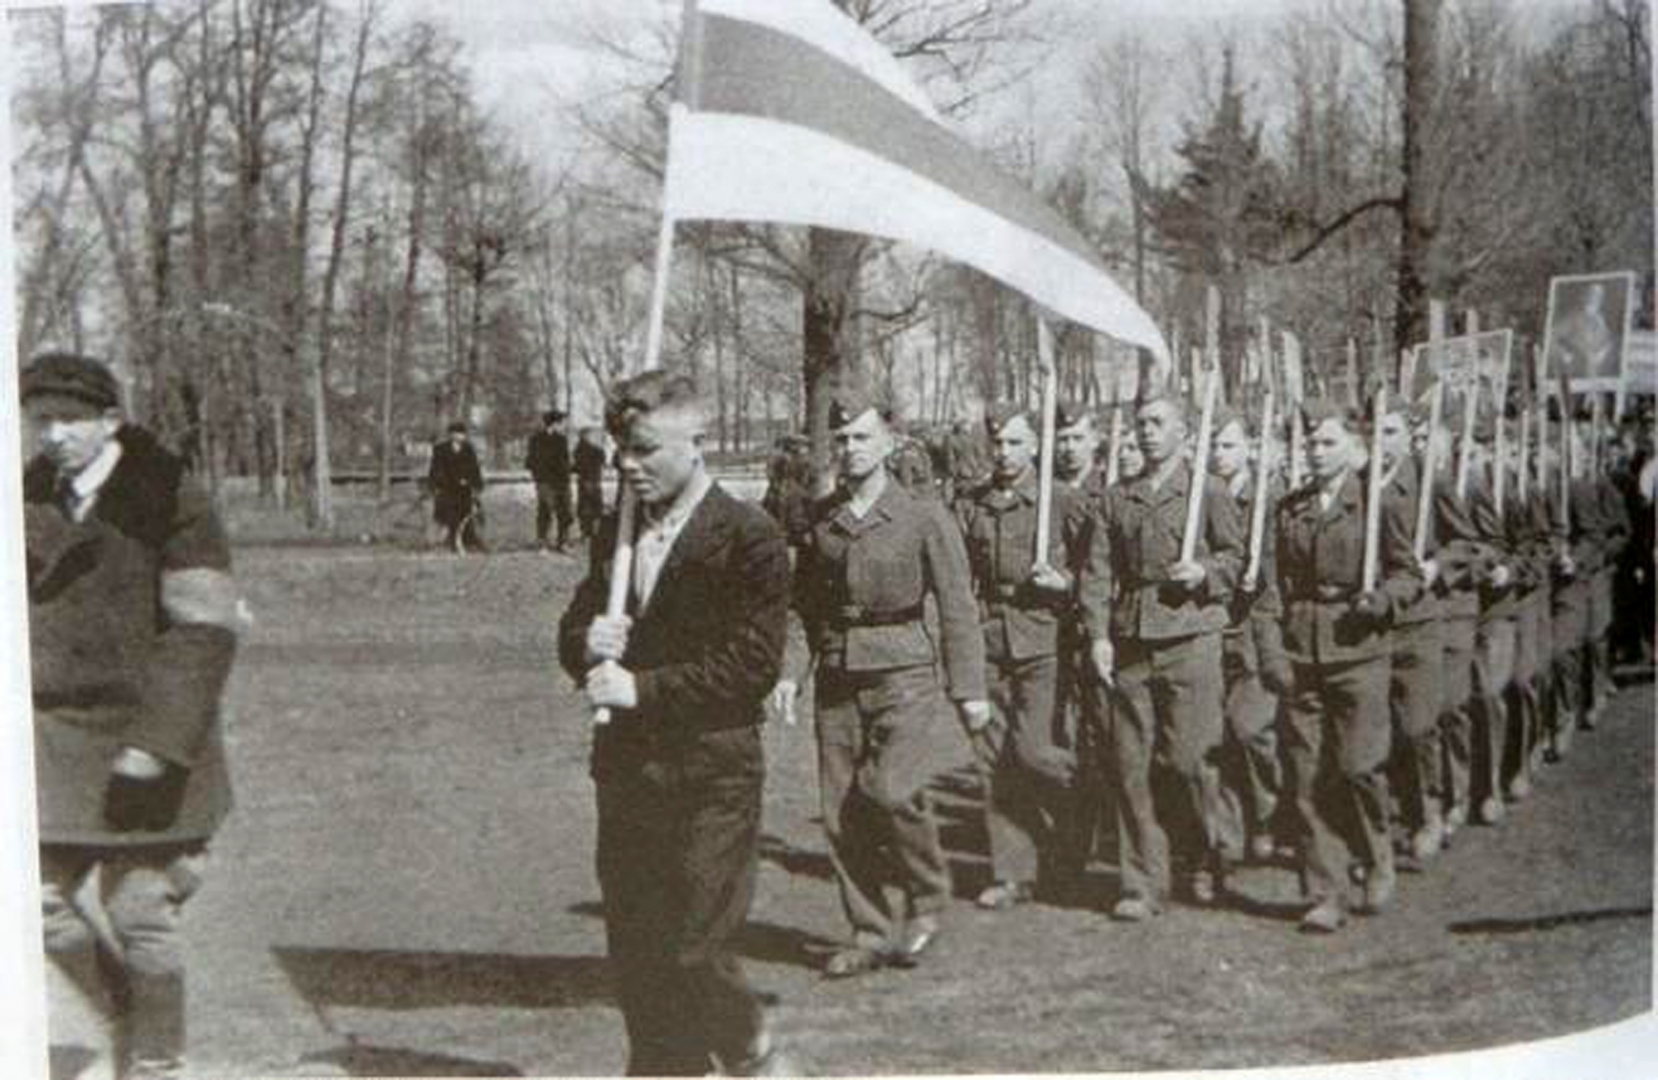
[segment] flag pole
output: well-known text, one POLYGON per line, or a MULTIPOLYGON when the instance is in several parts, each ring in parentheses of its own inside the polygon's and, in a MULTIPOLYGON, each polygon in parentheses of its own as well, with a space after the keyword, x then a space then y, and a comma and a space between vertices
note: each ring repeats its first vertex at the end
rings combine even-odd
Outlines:
POLYGON ((1054 446, 1056 425, 1058 382, 1051 332, 1046 319, 1038 316, 1038 361, 1044 379, 1041 412, 1040 452, 1038 462, 1038 514, 1035 543, 1034 564, 1039 566, 1047 564, 1050 544, 1053 489, 1054 446))
POLYGON ((1373 400, 1371 452, 1369 468, 1362 570, 1362 592, 1369 593, 1376 589, 1379 576, 1379 549, 1384 467, 1382 457, 1382 428, 1387 406, 1386 383, 1377 383, 1373 400))
POLYGON ((1120 475, 1119 457, 1123 435, 1123 420, 1122 407, 1120 403, 1113 406, 1109 431, 1106 467, 1106 483, 1108 487, 1116 485, 1120 475))
MULTIPOLYGON (((655 370, 659 366, 676 226, 676 220, 668 208, 668 194, 664 186, 662 219, 659 226, 654 259, 652 289, 641 371, 655 370)), ((625 482, 620 485, 615 544, 611 559, 605 614, 607 618, 621 618, 625 613, 633 572, 637 508, 635 495, 625 482)), ((685 0, 681 28, 681 67, 675 102, 670 105, 669 152, 671 157, 673 121, 681 119, 688 108, 686 101, 691 99, 699 74, 700 61, 696 20, 697 0, 685 0)), ((596 725, 609 724, 610 709, 601 707, 594 710, 591 721, 596 725)), ((615 667, 615 661, 605 660, 598 667, 615 667)))

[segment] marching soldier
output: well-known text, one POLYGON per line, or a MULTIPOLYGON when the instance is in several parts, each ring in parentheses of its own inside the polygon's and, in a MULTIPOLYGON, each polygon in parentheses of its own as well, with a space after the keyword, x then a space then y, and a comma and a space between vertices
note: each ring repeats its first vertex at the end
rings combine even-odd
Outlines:
POLYGON ((1432 521, 1438 543, 1436 585, 1439 595, 1438 631, 1441 648, 1441 691, 1438 762, 1434 766, 1423 828, 1411 837, 1411 853, 1419 862, 1433 857, 1468 816, 1474 716, 1473 673, 1481 588, 1496 552, 1478 532, 1471 509, 1471 499, 1458 498, 1455 487, 1455 456, 1449 430, 1442 419, 1439 429, 1426 431, 1425 439, 1436 440, 1432 521))
POLYGON ((1472 471, 1469 482, 1470 511, 1478 538, 1493 552, 1481 588, 1476 630, 1471 713, 1472 744, 1467 808, 1455 804, 1447 814, 1447 832, 1454 833, 1468 817, 1482 825, 1497 825, 1506 814, 1505 768, 1518 746, 1509 726, 1508 694, 1514 679, 1520 609, 1532 566, 1528 550, 1527 514, 1508 498, 1500 515, 1495 504, 1496 463, 1493 445, 1495 426, 1490 417, 1482 417, 1475 426, 1472 471))
POLYGON ((986 738, 975 739, 975 751, 987 783, 986 819, 994 881, 976 900, 983 909, 1002 910, 1034 898, 1038 886, 1062 892, 1083 869, 1073 859, 1075 755, 1060 680, 1061 646, 1078 614, 1098 635, 1104 632, 1105 604, 1084 599, 1077 586, 1093 535, 1091 507, 1080 495, 1060 483, 1054 486, 1049 549, 1037 554, 1038 504, 1037 435, 1026 413, 1005 406, 987 416, 993 470, 990 481, 957 500, 956 514, 965 542, 981 619, 992 697, 998 716, 986 738))
POLYGON ((1112 597, 1110 635, 1093 638, 1091 649, 1096 678, 1113 686, 1112 713, 1113 800, 1117 811, 1122 892, 1111 913, 1119 921, 1142 921, 1157 914, 1178 873, 1181 890, 1195 903, 1213 903, 1224 884, 1220 844, 1225 810, 1216 765, 1223 732, 1221 633, 1227 622, 1226 606, 1242 566, 1244 539, 1236 508, 1220 483, 1187 459, 1185 408, 1172 398, 1158 397, 1141 402, 1136 415, 1136 438, 1146 463, 1143 473, 1110 492, 1104 506, 1102 539, 1089 566, 1101 579, 1084 587, 1112 597), (1192 560, 1181 559, 1188 496, 1193 484, 1205 485, 1198 544, 1192 560), (1163 815, 1154 804, 1153 788, 1168 794, 1163 815))
MULTIPOLYGON (((1072 715, 1076 764, 1071 835, 1065 861, 1079 879, 1093 853, 1097 836, 1115 832, 1105 792, 1108 767, 1106 760, 1108 696, 1092 670, 1087 635, 1079 619, 1069 619, 1061 624, 1061 699, 1072 715)), ((1061 401, 1056 409, 1054 475, 1056 483, 1078 494, 1095 514, 1102 510, 1108 487, 1108 469, 1093 413, 1079 404, 1061 401)))
MULTIPOLYGON (((1262 539, 1262 550, 1254 581, 1244 576, 1232 595, 1222 649, 1227 735, 1221 777, 1228 808, 1227 856, 1241 859, 1245 853, 1263 862, 1277 852, 1273 826, 1282 784, 1277 728, 1279 697, 1286 689, 1281 682, 1281 670, 1261 670, 1260 657, 1277 653, 1280 611, 1273 568, 1272 538, 1269 531, 1262 539)), ((1255 470, 1265 463, 1250 464, 1251 427, 1242 415, 1225 411, 1216 417, 1210 466, 1238 507, 1238 515, 1247 533, 1255 502, 1255 470)), ((1270 523, 1276 499, 1269 488, 1266 521, 1270 523)))
MULTIPOLYGON (((27 435, 34 444, 24 483, 42 916, 54 1021, 89 1008, 107 1018, 115 1075, 141 1080, 183 1076, 186 1047, 185 949, 180 939, 181 913, 201 882, 208 844, 232 805, 219 706, 235 651, 239 599, 230 571, 230 545, 206 493, 147 431, 123 422, 116 381, 104 363, 82 356, 50 354, 34 360, 21 374, 21 395, 27 435), (96 879, 95 900, 88 902, 83 884, 96 879), (101 907, 107 919, 88 918, 89 907, 101 907)), ((69 1048, 56 1030, 51 1042, 69 1048)))
POLYGON ((1303 883, 1311 904, 1300 925, 1307 932, 1332 932, 1343 926, 1349 905, 1346 893, 1350 872, 1363 872, 1366 890, 1359 911, 1378 912, 1390 902, 1397 882, 1387 820, 1388 800, 1390 626, 1394 613, 1414 600, 1421 585, 1399 501, 1383 497, 1378 540, 1378 575, 1374 590, 1364 591, 1367 490, 1359 420, 1330 402, 1310 402, 1303 408, 1310 483, 1284 498, 1276 517, 1276 578, 1284 609, 1282 655, 1266 662, 1292 665, 1284 732, 1290 792, 1299 818, 1303 883))
MULTIPOLYGON (((919 960, 939 932, 938 916, 950 896, 950 880, 926 786, 948 757, 954 736, 942 723, 946 695, 969 733, 977 735, 990 723, 982 644, 961 535, 939 501, 915 496, 891 478, 885 466, 894 441, 881 411, 866 397, 848 393, 832 404, 830 415, 842 487, 819 506, 799 555, 795 597, 816 666, 815 709, 823 817, 843 906, 853 931, 853 944, 829 957, 824 974, 837 979, 919 960), (937 606, 944 686, 938 684, 934 641, 922 619, 929 595, 937 606), (903 908, 893 908, 885 892, 890 883, 903 892, 903 908)), ((780 683, 773 703, 787 714, 798 682, 780 683)))

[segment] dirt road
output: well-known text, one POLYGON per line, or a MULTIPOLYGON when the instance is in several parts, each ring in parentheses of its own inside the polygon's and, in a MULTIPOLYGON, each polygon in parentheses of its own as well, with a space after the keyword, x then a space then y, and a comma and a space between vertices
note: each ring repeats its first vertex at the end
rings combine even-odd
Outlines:
MULTIPOLYGON (((256 614, 232 688, 238 811, 218 841, 208 886, 191 908, 193 1059, 206 1075, 472 1076, 616 1073, 624 1062, 619 1018, 610 1006, 594 875, 586 716, 552 661, 552 626, 580 567, 574 558, 526 553, 467 558, 367 550, 242 551, 239 562, 256 614)), ((1654 696, 1646 684, 1626 688, 1602 731, 1584 737, 1501 828, 1465 830, 1427 875, 1406 877, 1397 909, 1324 940, 1294 932, 1294 877, 1285 869, 1254 869, 1238 877, 1239 906, 1219 913, 1178 909, 1142 929, 1114 925, 1092 910, 1031 906, 994 916, 957 904, 936 961, 915 972, 826 985, 813 969, 842 928, 817 824, 810 727, 768 731, 771 767, 760 896, 744 944, 756 982, 778 998, 777 1023, 813 1069, 827 1073, 1135 1069, 1304 1063, 1464 1049, 1581 1030, 1649 1008, 1654 696)), ((957 784, 947 838, 959 855, 963 893, 982 882, 981 839, 957 784)), ((1111 885, 1103 866, 1094 881, 1103 899, 1111 885)))

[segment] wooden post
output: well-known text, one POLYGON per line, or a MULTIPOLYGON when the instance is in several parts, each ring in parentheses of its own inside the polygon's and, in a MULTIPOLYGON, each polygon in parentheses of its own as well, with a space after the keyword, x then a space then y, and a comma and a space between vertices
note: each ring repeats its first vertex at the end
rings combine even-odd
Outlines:
POLYGON ((1429 426, 1429 435, 1424 456, 1413 540, 1413 551, 1419 563, 1425 558, 1433 498, 1433 491, 1438 465, 1439 435, 1443 405, 1443 382, 1436 380, 1431 391, 1429 426))
POLYGON ((1379 540, 1384 469, 1382 451, 1382 421, 1386 414, 1387 396, 1386 386, 1378 383, 1373 399, 1371 453, 1369 467, 1362 572, 1362 592, 1369 593, 1376 589, 1379 576, 1379 540))
POLYGON ((1122 405, 1113 406, 1108 437, 1108 445, 1106 467, 1106 486, 1115 486, 1120 476, 1119 458, 1122 444, 1124 423, 1122 405))
POLYGON ((1202 514, 1202 503, 1212 438, 1212 427, 1220 381, 1219 364, 1210 367, 1205 379, 1198 437, 1191 467, 1191 479, 1181 551, 1181 562, 1190 562, 1195 559, 1202 514))
POLYGON ((1046 319, 1038 317, 1038 359, 1044 382, 1042 390, 1040 448, 1038 463, 1038 515, 1035 541, 1034 564, 1039 566, 1047 563, 1051 532, 1054 448, 1057 410, 1058 380, 1051 333, 1046 319))
POLYGON ((1271 462, 1272 436, 1275 419, 1275 400, 1273 391, 1269 385, 1264 392, 1260 425, 1249 536, 1248 563, 1245 579, 1247 589, 1252 592, 1258 584, 1265 530, 1271 462))

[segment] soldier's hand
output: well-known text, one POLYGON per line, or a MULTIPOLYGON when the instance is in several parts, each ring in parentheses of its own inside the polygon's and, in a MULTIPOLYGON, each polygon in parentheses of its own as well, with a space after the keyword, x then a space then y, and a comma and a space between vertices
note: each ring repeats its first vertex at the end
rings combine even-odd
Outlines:
POLYGON ((1432 558, 1419 559, 1419 567, 1423 577, 1425 588, 1432 588, 1440 578, 1441 568, 1439 562, 1432 558))
POLYGON ((591 664, 597 664, 607 660, 620 661, 627 649, 631 619, 625 616, 599 616, 590 624, 586 637, 587 660, 591 664))
POLYGON ((1513 579, 1513 572, 1507 564, 1498 563, 1491 566, 1487 573, 1487 579, 1493 587, 1499 589, 1506 588, 1513 579))
POLYGON ((1257 569, 1252 568, 1246 570, 1244 575, 1239 584, 1239 588, 1245 595, 1254 595, 1259 589, 1259 579, 1257 569))
POLYGON ((1033 586, 1046 591, 1058 593, 1067 593, 1072 585, 1070 575, 1044 562, 1035 564, 1031 570, 1030 581, 1033 586))
POLYGON ((1577 566, 1575 559, 1569 552, 1561 552, 1557 558, 1557 566, 1562 577, 1570 579, 1576 576, 1577 566))
POLYGON ((613 662, 604 662, 590 670, 584 682, 584 693, 593 708, 629 709, 637 707, 638 701, 637 685, 633 673, 613 662))
POLYGON ((1365 618, 1379 621, 1386 618, 1391 609, 1388 599, 1382 592, 1372 590, 1361 594, 1352 601, 1352 610, 1357 614, 1365 618))
POLYGON ((798 684, 794 680, 782 679, 777 684, 766 699, 765 705, 768 717, 774 720, 780 720, 787 726, 794 726, 797 722, 796 702, 799 694, 798 684))
POLYGON ((1206 570, 1201 564, 1195 561, 1180 561, 1169 569, 1169 580, 1189 590, 1195 590, 1201 586, 1206 578, 1206 570))
POLYGON ((989 701, 981 699, 956 701, 956 706, 961 722, 970 734, 976 733, 988 727, 993 717, 992 707, 989 701))
POLYGON ((117 755, 106 784, 103 803, 103 815, 106 823, 113 831, 163 831, 174 823, 182 805, 188 770, 133 748, 125 748, 117 755))
POLYGON ((1259 675, 1262 686, 1274 696, 1284 697, 1290 694, 1293 688, 1293 677, 1291 665, 1282 651, 1276 651, 1270 655, 1263 653, 1260 658, 1259 675))
POLYGON ((1100 639, 1092 642, 1090 648, 1090 660, 1095 678, 1107 686, 1115 686, 1115 656, 1113 644, 1107 639, 1100 639))

